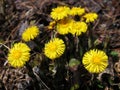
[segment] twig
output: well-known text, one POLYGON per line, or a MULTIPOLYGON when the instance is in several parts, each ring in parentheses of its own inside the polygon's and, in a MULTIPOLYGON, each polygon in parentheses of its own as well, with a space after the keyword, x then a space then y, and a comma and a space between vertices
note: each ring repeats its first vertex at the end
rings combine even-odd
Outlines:
POLYGON ((50 89, 41 79, 35 72, 33 72, 39 82, 40 81, 47 89, 47 90, 51 90, 50 89))
POLYGON ((1 46, 0 47, 3 46, 9 50, 10 50, 10 48, 4 44, 2 43, 0 43, 1 46))

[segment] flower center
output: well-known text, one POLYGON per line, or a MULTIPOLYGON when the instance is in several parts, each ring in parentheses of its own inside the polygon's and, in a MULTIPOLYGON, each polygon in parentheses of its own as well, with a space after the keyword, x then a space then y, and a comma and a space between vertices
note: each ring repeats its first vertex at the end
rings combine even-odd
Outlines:
POLYGON ((50 48, 51 51, 55 51, 57 48, 57 46, 56 45, 52 45, 50 48))
POLYGON ((96 64, 100 64, 100 58, 98 56, 94 56, 92 59, 93 63, 96 64))
POLYGON ((63 9, 59 9, 58 8, 57 13, 63 12, 65 10, 63 9))
POLYGON ((20 58, 22 53, 18 50, 16 50, 16 52, 15 50, 13 54, 15 59, 19 59, 20 58))

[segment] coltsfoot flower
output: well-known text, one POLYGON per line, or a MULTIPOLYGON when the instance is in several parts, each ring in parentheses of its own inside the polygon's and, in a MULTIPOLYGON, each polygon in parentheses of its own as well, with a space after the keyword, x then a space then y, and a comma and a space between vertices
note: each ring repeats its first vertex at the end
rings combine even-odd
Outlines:
POLYGON ((30 57, 30 48, 24 43, 18 43, 14 44, 14 46, 9 50, 8 57, 8 61, 11 66, 16 67, 23 67, 25 65, 26 61, 28 61, 30 57))
POLYGON ((79 22, 75 21, 77 22, 72 23, 71 28, 69 32, 74 35, 78 36, 81 35, 82 31, 84 34, 86 32, 88 27, 86 23, 84 22, 79 22))
POLYGON ((87 23, 92 22, 94 22, 98 17, 99 16, 95 13, 88 13, 84 15, 83 18, 85 18, 87 23))
POLYGON ((56 21, 51 21, 48 26, 49 31, 50 30, 54 29, 55 25, 56 25, 56 21))
POLYGON ((67 17, 70 11, 70 8, 66 6, 59 6, 56 8, 52 9, 52 10, 51 14, 50 14, 53 19, 55 20, 59 20, 64 18, 67 17))
POLYGON ((72 23, 74 23, 74 20, 66 18, 67 19, 64 19, 60 20, 57 24, 57 28, 56 28, 58 33, 63 35, 68 34, 71 27, 72 23))
POLYGON ((91 73, 99 73, 104 71, 108 65, 108 57, 105 52, 100 50, 94 49, 92 50, 91 50, 85 53, 83 57, 83 61, 82 62, 85 68, 91 73))
POLYGON ((65 50, 65 45, 63 40, 58 38, 55 38, 49 41, 49 42, 45 44, 44 53, 47 57, 53 60, 56 58, 60 57, 64 52, 65 50))
POLYGON ((71 9, 69 14, 75 16, 75 15, 79 15, 79 16, 85 13, 85 9, 84 8, 76 7, 72 7, 72 9, 71 9))
POLYGON ((39 28, 36 26, 31 26, 27 28, 22 34, 22 38, 24 41, 28 41, 32 40, 38 36, 39 34, 39 28))

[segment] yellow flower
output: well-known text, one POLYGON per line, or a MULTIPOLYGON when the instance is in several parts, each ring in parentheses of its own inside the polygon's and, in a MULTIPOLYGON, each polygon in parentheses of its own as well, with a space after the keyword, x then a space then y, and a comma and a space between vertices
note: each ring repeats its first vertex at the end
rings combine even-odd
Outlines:
POLYGON ((94 22, 98 17, 99 16, 95 13, 88 13, 84 15, 83 18, 85 18, 87 23, 90 22, 94 22))
POLYGON ((73 7, 70 11, 70 15, 74 15, 73 16, 77 15, 81 15, 85 13, 85 9, 83 8, 77 7, 73 7))
POLYGON ((70 9, 69 7, 65 6, 59 6, 59 7, 52 9, 51 16, 54 20, 59 20, 64 18, 68 16, 70 9))
POLYGON ((21 67, 25 65, 26 61, 28 61, 30 57, 30 48, 24 43, 18 43, 14 44, 14 45, 9 51, 8 58, 8 62, 9 62, 11 66, 16 67, 21 67))
POLYGON ((72 24, 71 28, 69 32, 74 35, 78 36, 81 35, 82 31, 84 34, 86 32, 88 27, 86 23, 84 22, 76 22, 72 23, 72 24))
POLYGON ((105 52, 100 50, 94 49, 92 50, 91 50, 87 52, 84 54, 82 64, 83 62, 84 66, 89 72, 94 73, 99 73, 105 70, 108 65, 108 57, 105 52))
POLYGON ((49 30, 54 29, 55 24, 56 26, 56 21, 51 21, 48 26, 48 28, 49 30))
POLYGON ((58 38, 55 38, 51 40, 46 44, 45 45, 44 52, 47 57, 53 60, 56 58, 60 57, 64 52, 65 50, 65 45, 63 40, 58 38))
POLYGON ((22 39, 25 41, 29 41, 34 39, 35 38, 39 35, 39 28, 36 26, 33 26, 29 27, 24 31, 22 35, 22 39))
POLYGON ((57 24, 57 31, 58 33, 63 35, 68 34, 71 27, 71 25, 74 21, 74 20, 66 18, 67 19, 64 19, 60 20, 57 24))

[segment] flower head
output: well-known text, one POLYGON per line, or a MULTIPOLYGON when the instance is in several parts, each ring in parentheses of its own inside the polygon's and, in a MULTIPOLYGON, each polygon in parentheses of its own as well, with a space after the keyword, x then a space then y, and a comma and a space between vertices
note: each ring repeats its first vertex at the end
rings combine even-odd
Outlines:
POLYGON ((9 51, 8 58, 8 62, 12 65, 10 66, 17 67, 21 67, 25 65, 23 64, 27 63, 25 62, 29 60, 30 56, 30 48, 24 43, 18 43, 14 44, 14 45, 9 51))
POLYGON ((63 54, 65 49, 65 45, 63 40, 58 38, 55 38, 51 40, 46 44, 45 45, 44 52, 47 57, 53 60, 54 59, 59 57, 63 54))
POLYGON ((60 20, 57 24, 57 32, 60 34, 65 35, 63 34, 68 34, 71 27, 71 25, 74 21, 74 20, 66 18, 67 19, 64 19, 60 20))
POLYGON ((105 52, 100 50, 94 49, 92 50, 91 50, 85 53, 83 57, 83 61, 82 61, 84 65, 84 66, 89 72, 94 73, 99 73, 105 70, 108 65, 108 57, 105 52))
POLYGON ((68 16, 70 9, 69 7, 65 6, 59 6, 59 7, 52 9, 51 16, 54 20, 59 20, 64 18, 68 16))
POLYGON ((90 22, 94 22, 98 17, 99 16, 95 13, 88 13, 83 16, 85 18, 87 23, 90 22))
POLYGON ((73 16, 77 15, 81 15, 85 13, 85 9, 84 8, 74 7, 70 10, 70 15, 74 15, 73 16))
POLYGON ((72 23, 72 24, 71 28, 69 32, 74 35, 78 36, 81 35, 82 31, 84 34, 86 32, 88 27, 86 23, 84 22, 76 22, 72 23))
POLYGON ((36 26, 33 26, 29 27, 24 31, 22 35, 22 39, 25 41, 29 41, 32 40, 38 36, 39 32, 39 28, 36 26))
POLYGON ((55 28, 53 27, 57 24, 56 23, 55 21, 51 21, 48 26, 49 31, 50 30, 55 28))

